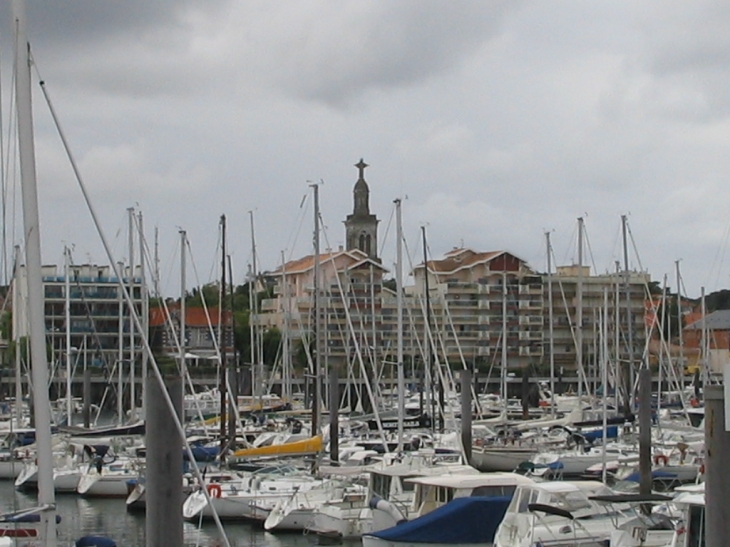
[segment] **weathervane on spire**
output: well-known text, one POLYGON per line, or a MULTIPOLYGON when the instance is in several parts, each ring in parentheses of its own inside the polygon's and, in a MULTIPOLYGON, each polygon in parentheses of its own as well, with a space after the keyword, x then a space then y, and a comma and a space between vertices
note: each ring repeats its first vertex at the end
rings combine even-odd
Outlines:
POLYGON ((359 163, 355 164, 355 167, 357 167, 359 171, 359 178, 360 180, 364 180, 364 171, 367 166, 368 168, 368 164, 365 163, 361 157, 359 163))

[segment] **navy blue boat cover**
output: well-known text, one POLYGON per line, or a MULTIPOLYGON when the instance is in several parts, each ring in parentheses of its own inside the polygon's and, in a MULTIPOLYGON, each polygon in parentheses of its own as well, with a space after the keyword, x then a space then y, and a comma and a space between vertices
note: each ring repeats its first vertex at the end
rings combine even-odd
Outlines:
POLYGON ((419 518, 369 535, 390 541, 413 542, 438 544, 481 543, 493 542, 497 528, 503 519, 512 497, 466 497, 454 499, 443 506, 419 518))

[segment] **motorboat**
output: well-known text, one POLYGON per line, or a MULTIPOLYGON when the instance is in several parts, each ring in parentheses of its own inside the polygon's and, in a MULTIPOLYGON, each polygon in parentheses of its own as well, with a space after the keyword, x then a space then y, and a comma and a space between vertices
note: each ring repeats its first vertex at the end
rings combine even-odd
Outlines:
POLYGON ((515 473, 496 473, 476 475, 427 476, 407 480, 415 485, 415 494, 410 514, 415 518, 406 522, 400 522, 389 528, 363 535, 364 547, 392 547, 442 545, 459 546, 491 544, 497 529, 503 518, 518 484, 532 484, 532 479, 515 473))

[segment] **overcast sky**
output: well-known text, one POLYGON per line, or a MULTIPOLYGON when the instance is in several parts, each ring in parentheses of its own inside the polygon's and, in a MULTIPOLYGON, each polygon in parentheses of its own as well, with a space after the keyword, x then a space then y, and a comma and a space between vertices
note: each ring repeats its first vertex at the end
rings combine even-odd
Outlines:
MULTIPOLYGON (((379 216, 383 263, 392 271, 395 253, 393 199, 403 197, 404 232, 411 253, 420 257, 419 228, 425 224, 431 255, 437 258, 454 246, 511 251, 539 270, 546 269, 545 232, 550 230, 557 264, 577 262, 577 217, 585 217, 588 261, 602 274, 622 259, 621 215, 627 215, 632 238, 631 268, 644 268, 660 283, 666 273, 675 291, 675 261, 680 260, 686 295, 730 287, 730 257, 726 257, 730 224, 730 33, 730 4, 722 0, 664 1, 371 1, 83 0, 28 1, 28 28, 34 59, 51 96, 117 259, 127 260, 126 208, 142 211, 150 247, 158 227, 163 291, 176 295, 179 275, 179 228, 186 229, 201 283, 216 277, 219 215, 228 215, 228 238, 237 283, 242 282, 252 255, 248 212, 254 210, 260 269, 276 269, 283 253, 292 258, 311 252, 311 181, 321 181, 321 208, 326 228, 321 247, 342 245, 360 157, 366 161, 371 211, 379 216)), ((73 245, 74 262, 107 262, 41 95, 35 87, 34 100, 44 262, 61 264, 63 245, 73 245)), ((9 126, 12 28, 7 1, 1 4, 3 128, 9 126)), ((8 180, 8 243, 18 243, 18 192, 8 180)), ((196 284, 191 264, 187 278, 196 284)))

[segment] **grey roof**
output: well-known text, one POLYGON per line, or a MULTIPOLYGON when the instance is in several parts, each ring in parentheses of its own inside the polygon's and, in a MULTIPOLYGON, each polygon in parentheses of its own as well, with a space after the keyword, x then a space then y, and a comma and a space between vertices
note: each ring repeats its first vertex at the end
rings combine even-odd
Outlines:
POLYGON ((687 326, 684 330, 699 330, 706 327, 709 330, 730 330, 730 310, 718 310, 687 326))

